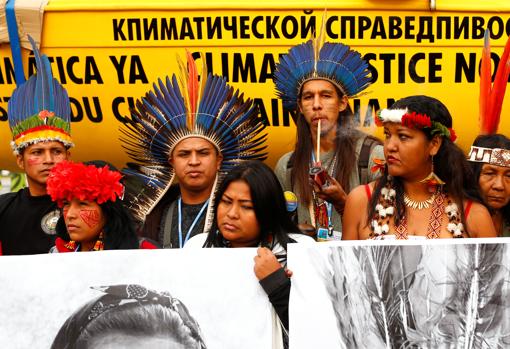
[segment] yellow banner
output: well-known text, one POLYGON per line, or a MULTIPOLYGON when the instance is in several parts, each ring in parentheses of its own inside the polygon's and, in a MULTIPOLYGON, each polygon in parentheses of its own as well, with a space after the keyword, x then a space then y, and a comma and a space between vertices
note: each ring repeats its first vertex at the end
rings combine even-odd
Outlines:
MULTIPOLYGON (((152 83, 178 70, 176 56, 183 57, 186 48, 197 55, 202 52, 212 73, 225 76, 230 83, 259 105, 262 119, 267 123, 269 135, 269 164, 273 165, 283 153, 292 149, 295 141, 295 128, 291 114, 282 110, 281 101, 276 98, 271 75, 276 62, 293 45, 306 41, 320 24, 323 13, 322 9, 308 10, 288 8, 277 10, 252 5, 244 9, 219 9, 182 8, 183 3, 176 3, 174 10, 152 3, 144 10, 135 8, 137 3, 130 1, 125 9, 117 8, 110 2, 101 7, 98 1, 89 2, 81 8, 69 1, 51 1, 45 12, 41 51, 50 57, 55 78, 63 84, 71 96, 72 116, 71 133, 76 146, 72 151, 73 160, 104 159, 122 167, 128 159, 119 142, 119 127, 135 101, 152 88, 152 83)), ((478 133, 478 99, 479 67, 485 27, 491 29, 492 37, 493 65, 498 62, 510 30, 510 9, 504 12, 433 11, 428 10, 428 1, 408 1, 404 9, 389 1, 380 6, 371 1, 348 2, 352 8, 328 8, 326 31, 329 41, 345 43, 360 51, 370 65, 374 81, 364 96, 351 102, 361 126, 371 133, 380 134, 373 126, 373 117, 376 110, 387 107, 401 97, 418 94, 430 95, 444 102, 452 114, 459 144, 466 150, 478 133), (411 11, 411 2, 419 10, 411 11)), ((9 145, 11 137, 7 120, 7 102, 15 86, 10 46, 3 43, 0 48, 0 168, 14 170, 16 166, 9 145)), ((510 97, 504 102, 499 132, 509 135, 510 97)), ((25 74, 32 72, 35 64, 28 51, 23 51, 25 74)))

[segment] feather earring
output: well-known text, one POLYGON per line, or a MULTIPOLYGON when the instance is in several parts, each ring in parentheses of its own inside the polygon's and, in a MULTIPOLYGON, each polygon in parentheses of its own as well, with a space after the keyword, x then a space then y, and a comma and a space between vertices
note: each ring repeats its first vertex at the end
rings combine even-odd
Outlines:
POLYGON ((428 191, 431 193, 435 193, 437 190, 438 185, 439 186, 441 187, 446 183, 440 179, 434 172, 434 157, 432 154, 431 159, 431 171, 429 175, 427 177, 420 181, 422 183, 426 183, 427 185, 428 191))
POLYGON ((92 249, 94 251, 100 251, 104 250, 104 233, 102 230, 99 235, 97 240, 92 249))

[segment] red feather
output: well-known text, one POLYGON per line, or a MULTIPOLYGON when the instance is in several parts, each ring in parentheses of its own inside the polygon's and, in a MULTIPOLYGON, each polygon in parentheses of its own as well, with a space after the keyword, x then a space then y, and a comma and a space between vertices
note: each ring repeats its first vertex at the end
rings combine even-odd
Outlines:
POLYGON ((186 50, 187 56, 189 77, 188 82, 188 93, 190 101, 190 115, 192 120, 191 125, 194 125, 195 114, 197 110, 198 88, 199 85, 197 68, 194 60, 190 52, 186 50))
POLYGON ((484 47, 482 53, 480 76, 480 78, 479 113, 480 126, 481 134, 487 134, 487 125, 489 117, 488 111, 491 89, 491 59, 490 50, 489 31, 486 29, 484 39, 484 47))
POLYGON ((498 128, 503 101, 507 86, 508 79, 510 72, 510 36, 506 43, 506 45, 497 70, 491 94, 489 105, 489 109, 488 132, 490 134, 496 133, 498 128))

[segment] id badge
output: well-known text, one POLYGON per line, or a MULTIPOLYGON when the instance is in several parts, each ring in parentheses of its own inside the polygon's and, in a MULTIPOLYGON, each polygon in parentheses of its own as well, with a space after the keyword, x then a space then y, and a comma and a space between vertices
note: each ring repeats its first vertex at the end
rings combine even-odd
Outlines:
POLYGON ((327 229, 325 228, 319 228, 317 231, 317 241, 337 241, 341 240, 342 234, 341 232, 327 229))
POLYGON ((317 233, 317 240, 320 241, 327 241, 328 239, 328 229, 324 228, 320 227, 322 228, 318 228, 317 233))

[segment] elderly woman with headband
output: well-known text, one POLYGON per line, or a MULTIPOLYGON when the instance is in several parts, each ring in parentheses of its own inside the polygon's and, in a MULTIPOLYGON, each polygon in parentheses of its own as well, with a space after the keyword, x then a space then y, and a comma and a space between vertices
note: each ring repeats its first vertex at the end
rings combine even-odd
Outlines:
POLYGON ((358 187, 349 194, 344 217, 344 239, 419 239, 477 237, 496 237, 489 212, 480 202, 471 171, 462 151, 453 143, 456 137, 452 125, 452 118, 446 107, 437 99, 425 96, 411 96, 399 100, 389 109, 382 110, 377 116, 376 123, 384 128, 385 141, 384 146, 385 161, 379 161, 379 168, 384 173, 380 179, 367 185, 358 187))
POLYGON ((510 73, 508 67, 510 63, 510 36, 508 39, 499 65, 495 66, 494 80, 492 84, 493 72, 490 47, 489 31, 486 29, 482 56, 480 76, 479 117, 480 135, 475 140, 472 146, 468 157, 482 196, 485 203, 490 210, 495 228, 499 236, 510 237, 510 140, 507 136, 497 133, 500 121, 507 84, 510 73))
POLYGON ((478 136, 474 142, 469 155, 469 160, 480 189, 481 194, 484 201, 491 213, 493 223, 499 236, 510 237, 510 139, 504 135, 498 134, 478 136))

